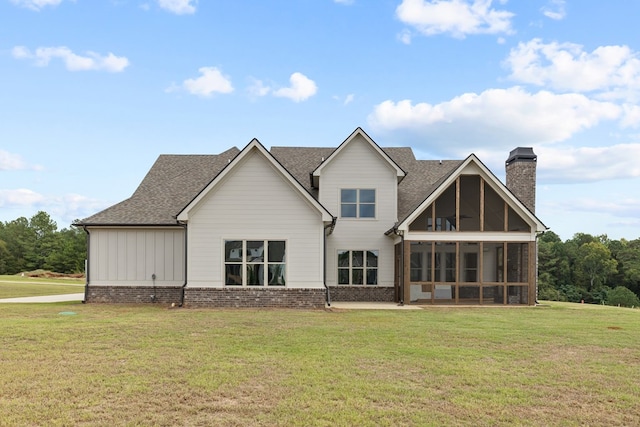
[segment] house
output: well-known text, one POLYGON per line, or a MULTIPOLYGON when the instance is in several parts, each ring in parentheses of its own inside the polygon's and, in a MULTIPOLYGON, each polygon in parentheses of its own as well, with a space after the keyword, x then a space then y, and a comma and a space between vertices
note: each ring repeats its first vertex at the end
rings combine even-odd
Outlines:
POLYGON ((515 148, 506 162, 506 186, 473 154, 461 161, 417 160, 409 147, 381 148, 359 127, 336 148, 272 147, 269 152, 256 138, 241 150, 233 148, 217 155, 161 155, 131 197, 75 224, 87 232, 88 250, 86 302, 175 303, 187 306, 320 308, 328 301, 394 301, 406 304, 536 304, 536 238, 546 227, 535 215, 536 156, 531 148, 515 148))

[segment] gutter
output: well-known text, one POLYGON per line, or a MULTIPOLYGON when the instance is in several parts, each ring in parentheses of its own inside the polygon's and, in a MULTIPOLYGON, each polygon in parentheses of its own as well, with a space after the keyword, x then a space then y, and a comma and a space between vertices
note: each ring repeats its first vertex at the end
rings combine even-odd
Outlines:
POLYGON ((89 264, 90 256, 90 234, 86 226, 83 225, 82 227, 86 234, 86 254, 87 256, 85 262, 85 278, 84 297, 82 303, 84 304, 87 302, 88 290, 90 279, 90 271, 89 267, 90 263, 89 264))

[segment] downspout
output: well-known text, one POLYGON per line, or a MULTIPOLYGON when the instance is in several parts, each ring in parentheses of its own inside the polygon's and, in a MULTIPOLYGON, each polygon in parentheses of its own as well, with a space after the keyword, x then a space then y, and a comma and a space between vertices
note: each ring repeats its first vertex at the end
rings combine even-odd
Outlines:
POLYGON ((400 298, 399 305, 403 306, 404 304, 405 279, 404 274, 405 256, 404 233, 398 233, 397 229, 393 231, 400 236, 401 240, 401 248, 400 255, 401 253, 400 259, 401 257, 400 264, 400 298))
POLYGON ((188 262, 187 255, 188 248, 187 243, 188 243, 187 228, 187 222, 180 223, 184 230, 184 282, 182 286, 179 307, 181 307, 184 305, 185 293, 185 289, 187 285, 187 260, 188 262))
MULTIPOLYGON (((393 228, 384 233, 387 235, 393 234, 400 237, 401 240, 400 245, 400 264, 398 274, 399 278, 398 283, 399 287, 398 298, 399 299, 398 304, 400 306, 404 305, 404 285, 405 281, 404 272, 404 263, 405 259, 404 244, 404 232, 400 232, 396 223, 393 228)), ((395 264, 395 253, 394 251, 394 266, 395 264)))
POLYGON ((324 227, 323 240, 323 284, 325 288, 325 297, 328 308, 331 306, 331 300, 329 287, 328 287, 326 282, 327 272, 327 252, 326 247, 327 235, 332 233, 335 227, 337 217, 332 217, 332 222, 324 227), (326 233, 327 229, 329 229, 329 233, 326 233))
POLYGON ((90 271, 89 267, 90 263, 90 234, 86 226, 83 225, 83 229, 86 234, 86 254, 87 256, 85 262, 85 281, 84 298, 82 302, 83 304, 87 302, 88 290, 90 278, 90 271))

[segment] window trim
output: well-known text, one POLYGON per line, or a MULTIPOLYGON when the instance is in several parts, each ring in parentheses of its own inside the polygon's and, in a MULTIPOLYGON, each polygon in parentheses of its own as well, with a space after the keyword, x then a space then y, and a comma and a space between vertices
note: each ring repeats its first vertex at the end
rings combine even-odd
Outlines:
POLYGON ((352 219, 375 220, 377 217, 377 188, 340 188, 338 195, 340 216, 341 219, 352 219), (356 202, 343 202, 343 191, 350 191, 348 190, 356 191, 356 202), (374 202, 361 202, 361 191, 372 191, 374 202), (355 205, 355 216, 343 216, 343 205, 355 205), (361 206, 373 206, 373 216, 361 216, 361 206))
POLYGON ((222 238, 222 268, 221 272, 223 285, 225 287, 255 287, 259 288, 266 287, 287 287, 287 263, 286 259, 288 242, 287 239, 238 239, 222 238), (262 261, 249 260, 247 256, 248 251, 247 246, 247 242, 262 242, 263 246, 262 261), (241 242, 241 251, 242 259, 239 261, 227 261, 226 246, 228 242, 241 242), (284 254, 282 262, 276 261, 269 261, 269 244, 275 242, 284 242, 284 254), (247 275, 248 267, 252 265, 262 266, 262 284, 248 284, 248 279, 247 275), (269 266, 283 266, 284 270, 282 275, 284 284, 269 284, 269 266), (228 283, 227 265, 236 265, 240 266, 240 275, 241 283, 236 284, 228 283))
POLYGON ((336 252, 336 284, 339 286, 379 286, 379 269, 380 253, 379 249, 338 249, 336 252), (362 267, 352 265, 353 257, 354 252, 363 252, 362 267), (354 269, 362 270, 362 283, 353 284, 353 275, 354 269), (367 260, 367 253, 372 252, 376 254, 376 267, 369 267, 367 260), (348 267, 340 266, 339 257, 344 252, 348 253, 348 257, 349 263, 348 267), (347 270, 348 272, 349 283, 340 283, 340 270, 347 270), (375 271, 375 283, 367 284, 368 274, 369 271, 375 271))

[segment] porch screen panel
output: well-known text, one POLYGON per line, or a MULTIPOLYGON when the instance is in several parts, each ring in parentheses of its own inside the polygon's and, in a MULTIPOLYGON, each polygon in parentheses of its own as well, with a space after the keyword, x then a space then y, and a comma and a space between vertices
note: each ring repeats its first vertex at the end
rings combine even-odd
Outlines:
POLYGON ((527 283, 529 271, 528 270, 528 243, 507 243, 507 282, 514 283, 527 283))
POLYGON ((462 175, 460 178, 460 216, 458 229, 462 231, 480 231, 480 194, 481 178, 477 175, 462 175))
POLYGON ((490 186, 485 183, 484 188, 484 231, 504 231, 505 217, 504 213, 505 205, 504 201, 490 186))
POLYGON ((456 231, 456 192, 457 186, 454 181, 436 200, 435 203, 435 218, 436 222, 435 227, 436 231, 456 231))

